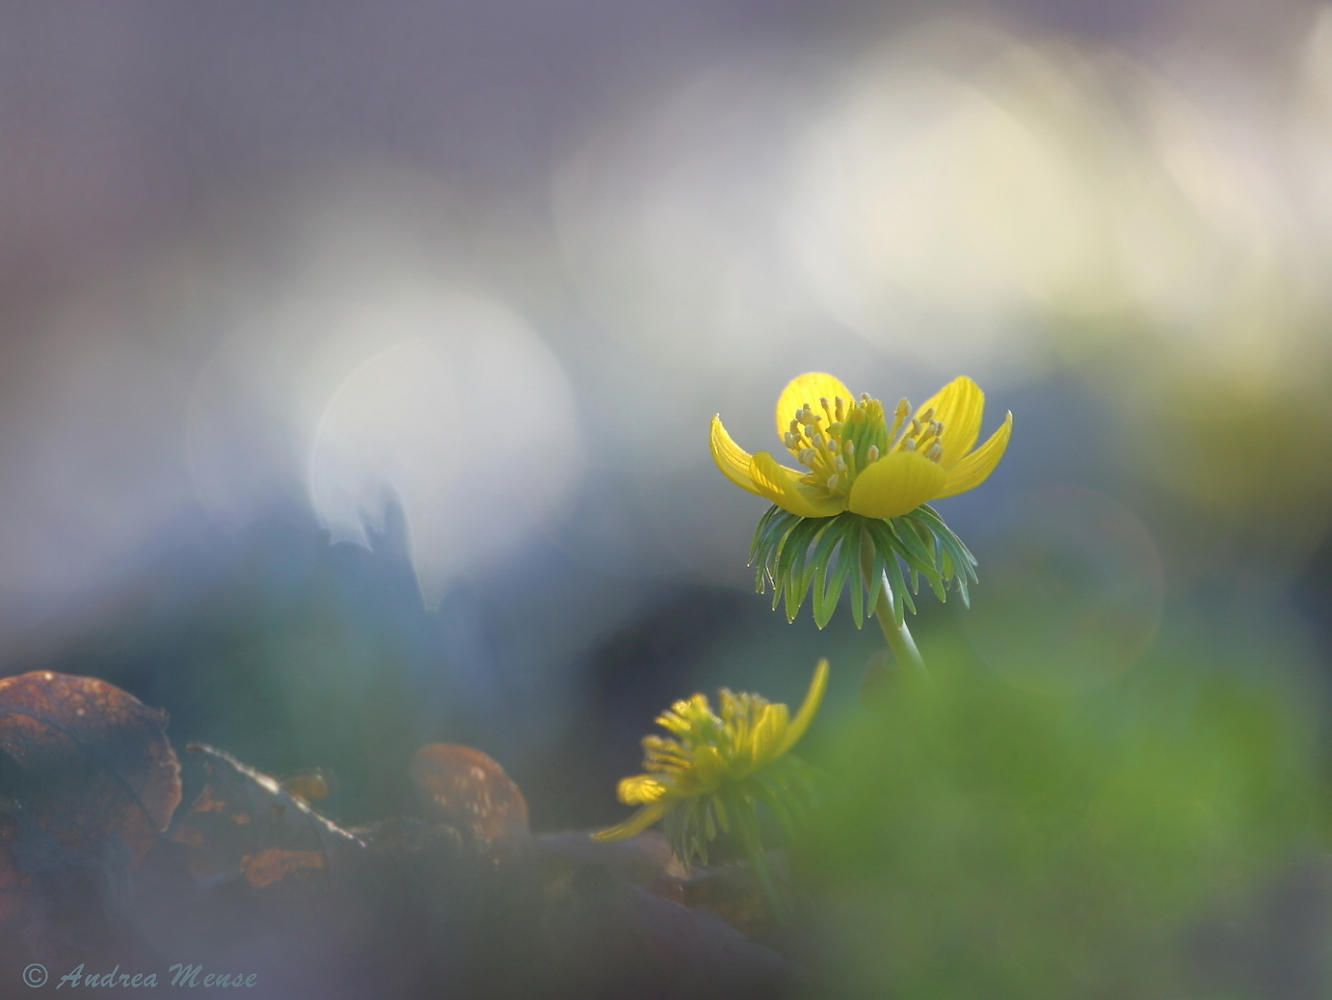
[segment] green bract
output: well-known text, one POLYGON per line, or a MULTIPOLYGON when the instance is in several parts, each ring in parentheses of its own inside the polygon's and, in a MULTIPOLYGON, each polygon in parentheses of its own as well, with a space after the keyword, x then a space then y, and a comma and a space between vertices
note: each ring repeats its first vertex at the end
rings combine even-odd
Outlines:
POLYGON ((831 517, 804 518, 773 504, 758 524, 751 547, 750 564, 756 566, 756 588, 761 594, 771 585, 774 610, 784 601, 788 622, 796 617, 807 595, 812 594, 814 618, 819 628, 826 626, 845 586, 849 583, 852 615, 857 627, 863 626, 867 608, 872 615, 887 580, 895 626, 902 627, 906 610, 916 613, 913 595, 919 593, 919 579, 924 576, 940 601, 946 600, 947 587, 953 583, 965 606, 969 601, 967 584, 977 582, 975 557, 930 506, 922 504, 906 514, 891 518, 871 518, 847 511, 831 517))

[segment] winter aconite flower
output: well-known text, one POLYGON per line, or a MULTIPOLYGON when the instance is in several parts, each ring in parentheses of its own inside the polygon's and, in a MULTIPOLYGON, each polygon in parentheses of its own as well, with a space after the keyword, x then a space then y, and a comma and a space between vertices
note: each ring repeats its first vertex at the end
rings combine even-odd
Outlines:
POLYGON ((974 381, 964 376, 954 379, 913 413, 907 399, 900 400, 889 419, 880 401, 863 394, 857 398, 835 376, 810 372, 793 379, 780 394, 776 409, 777 433, 802 470, 783 466, 766 451, 749 455, 730 438, 717 414, 711 424, 711 450, 718 467, 733 483, 800 517, 821 518, 847 511, 877 519, 900 517, 930 500, 956 495, 980 484, 997 465, 1007 445, 1012 427, 1012 413, 984 444, 974 448, 981 425, 984 395, 974 381))
POLYGON ((598 840, 618 840, 633 836, 662 819, 677 855, 688 865, 696 856, 707 862, 707 846, 719 830, 731 833, 751 857, 758 848, 755 804, 764 802, 788 827, 802 814, 809 791, 809 768, 788 752, 804 733, 817 712, 826 687, 829 663, 820 660, 804 702, 792 719, 785 704, 771 703, 758 694, 721 691, 719 716, 702 693, 678 702, 655 721, 672 736, 644 736, 644 773, 621 780, 617 795, 624 804, 641 806, 637 812, 621 824, 592 835, 598 840))
POLYGON ((987 478, 1001 459, 1011 435, 1012 414, 977 448, 985 395, 971 378, 957 377, 916 410, 903 398, 888 415, 880 402, 866 394, 856 397, 835 376, 810 372, 792 380, 781 393, 776 408, 777 433, 799 469, 780 464, 769 452, 747 453, 733 441, 716 415, 711 422, 710 447, 717 466, 734 484, 773 503, 756 530, 750 560, 758 565, 757 589, 773 586, 775 608, 784 595, 788 618, 794 618, 807 593, 812 593, 816 624, 825 626, 845 585, 850 582, 852 615, 859 627, 867 607, 878 616, 890 644, 910 658, 919 656, 906 646, 904 618, 922 575, 941 600, 952 581, 966 603, 968 580, 975 581, 975 559, 927 502, 973 489, 987 478))

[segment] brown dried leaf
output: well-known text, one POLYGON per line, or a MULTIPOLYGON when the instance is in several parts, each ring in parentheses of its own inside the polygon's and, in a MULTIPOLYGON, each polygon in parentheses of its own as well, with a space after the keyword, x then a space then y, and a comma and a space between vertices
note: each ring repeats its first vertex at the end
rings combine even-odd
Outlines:
POLYGON ((267 848, 262 850, 255 856, 242 859, 246 880, 257 888, 261 888, 279 881, 294 873, 307 869, 324 869, 324 856, 321 851, 307 850, 286 850, 278 848, 267 848))
POLYGON ((282 788, 293 795, 310 803, 323 800, 336 792, 339 786, 339 780, 335 772, 326 768, 309 768, 281 778, 280 783, 282 788))
POLYGON ((541 834, 534 839, 535 850, 547 879, 558 878, 584 866, 600 865, 616 877, 677 903, 684 904, 684 884, 690 876, 673 852, 667 837, 658 830, 650 829, 634 837, 619 841, 596 841, 586 831, 541 834))
MULTIPOLYGON (((7 761, 7 791, 28 818, 66 847, 98 856, 113 836, 119 837, 138 860, 152 847, 166 828, 181 797, 179 762, 165 735, 166 713, 148 708, 126 692, 102 680, 41 671, 0 679, 0 753, 7 761)), ((4 863, 0 859, 0 886, 4 885, 4 863)))
POLYGON ((462 745, 436 743, 420 748, 414 756, 410 773, 427 816, 434 822, 447 824, 459 830, 478 854, 487 855, 496 860, 527 850, 529 837, 527 804, 521 791, 497 762, 480 750, 462 745))
POLYGON ((200 744, 191 744, 186 749, 201 756, 208 781, 189 809, 173 826, 171 839, 191 847, 191 869, 197 877, 242 876, 253 886, 261 889, 279 883, 295 885, 328 884, 335 859, 364 848, 364 841, 345 831, 314 810, 304 800, 284 790, 276 779, 250 768, 223 751, 200 744))
MULTIPOLYGON (((706 907, 733 927, 750 937, 760 937, 776 929, 758 881, 747 866, 725 866, 694 871, 682 884, 682 903, 691 908, 706 907)), ((774 876, 779 892, 789 897, 789 887, 782 864, 776 864, 774 876)))
POLYGON ((797 971, 780 954, 743 936, 709 910, 684 907, 617 878, 601 865, 588 865, 552 885, 542 923, 543 945, 541 953, 547 956, 548 972, 563 996, 616 997, 654 996, 742 1000, 786 996, 796 983, 797 971))

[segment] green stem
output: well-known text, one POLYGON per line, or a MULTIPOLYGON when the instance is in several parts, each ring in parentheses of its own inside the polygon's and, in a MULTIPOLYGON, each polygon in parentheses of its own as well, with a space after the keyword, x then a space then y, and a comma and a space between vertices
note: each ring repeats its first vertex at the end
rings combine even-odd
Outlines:
MULTIPOLYGON (((904 618, 901 627, 896 624, 892 598, 893 594, 887 574, 881 570, 880 590, 873 612, 897 663, 908 666, 928 680, 931 675, 916 645, 904 618)), ((867 587, 872 587, 873 581, 874 551, 872 543, 867 536, 862 535, 861 554, 861 570, 867 587)))
POLYGON ((733 811, 737 837, 761 889, 771 917, 780 924, 787 920, 787 908, 774 880, 765 850, 761 841, 753 801, 746 800, 733 811))

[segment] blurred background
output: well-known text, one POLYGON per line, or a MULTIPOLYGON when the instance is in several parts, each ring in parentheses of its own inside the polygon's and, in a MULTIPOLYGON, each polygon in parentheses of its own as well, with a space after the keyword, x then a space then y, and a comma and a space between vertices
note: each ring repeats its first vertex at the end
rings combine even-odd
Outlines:
MULTIPOLYGON (((1289 754, 1291 816, 1316 812, 1332 648, 1332 5, 1286 0, 1023 0, 941 3, 852 0, 569 0, 540 4, 423 0, 202 4, 99 0, 5 7, 0 18, 0 660, 6 674, 41 668, 105 677, 171 714, 173 739, 209 741, 270 774, 328 766, 342 779, 327 811, 348 824, 411 809, 406 760, 430 740, 471 743, 495 756, 526 791, 538 831, 616 821, 615 779, 637 768, 639 738, 671 699, 725 684, 797 703, 817 656, 831 657, 834 681, 809 754, 851 754, 837 734, 862 727, 861 679, 882 638, 840 616, 821 634, 806 612, 790 626, 754 592, 745 554, 763 502, 732 487, 712 465, 704 438, 714 412, 749 451, 774 448, 772 403, 793 374, 822 369, 879 398, 920 400, 960 373, 987 391, 986 435, 1012 409, 1016 427, 1006 458, 984 487, 938 505, 981 562, 971 611, 925 599, 915 627, 926 653, 964 660, 1007 693, 1091 713, 1075 743, 1142 701, 1186 721, 1203 712, 1212 738, 1241 756, 1253 727, 1211 718, 1192 697, 1224 677, 1239 705, 1268 705, 1271 738, 1289 754)), ((1234 816, 1261 824, 1284 812, 1240 795, 1234 816)), ((1182 756, 1133 744, 1152 763, 1182 756)), ((1304 833, 1275 838, 1285 858, 1304 833)))

